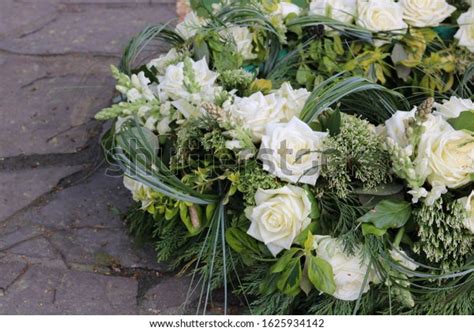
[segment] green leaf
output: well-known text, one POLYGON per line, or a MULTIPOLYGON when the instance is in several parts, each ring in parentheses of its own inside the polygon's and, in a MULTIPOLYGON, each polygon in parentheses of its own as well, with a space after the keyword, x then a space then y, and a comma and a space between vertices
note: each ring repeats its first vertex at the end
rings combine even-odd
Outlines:
POLYGON ((333 272, 332 266, 327 262, 321 258, 312 255, 308 257, 309 261, 308 270, 308 277, 317 290, 329 294, 333 294, 336 289, 333 272))
POLYGON ((295 296, 301 291, 300 287, 300 283, 302 275, 302 270, 300 260, 299 258, 290 261, 286 268, 280 276, 277 283, 277 288, 284 293, 290 296, 295 296))
POLYGON ((296 243, 303 247, 304 247, 305 239, 306 241, 309 232, 313 233, 317 233, 316 232, 318 226, 316 222, 312 222, 299 234, 296 237, 294 241, 294 243, 296 243))
POLYGON ((367 234, 372 234, 379 237, 383 236, 386 232, 388 230, 384 229, 379 229, 374 226, 374 225, 366 223, 367 224, 362 224, 362 232, 364 236, 369 235, 367 234))
POLYGON ((225 235, 226 241, 232 249, 238 253, 243 254, 247 254, 252 253, 256 255, 260 255, 260 251, 257 242, 240 228, 232 227, 227 229, 225 235))
POLYGON ((313 233, 312 235, 311 231, 308 231, 307 238, 304 243, 304 247, 305 253, 306 255, 310 255, 313 248, 314 238, 313 233))
POLYGON ((474 132, 474 110, 470 110, 468 111, 464 111, 456 118, 448 119, 448 121, 454 129, 459 130, 467 130, 473 132, 474 132))
POLYGON ((285 270, 287 266, 299 250, 298 248, 291 248, 291 249, 285 252, 271 268, 270 271, 272 273, 279 273, 285 270))
POLYGON ((409 219, 411 215, 411 205, 409 202, 403 201, 383 200, 377 204, 374 208, 358 219, 361 223, 369 223, 373 224, 376 228, 385 230, 391 228, 399 228, 403 226, 409 219))
POLYGON ((335 135, 339 134, 341 125, 341 114, 339 110, 339 109, 334 110, 328 109, 320 115, 318 119, 321 123, 323 127, 323 131, 324 131, 328 130, 331 136, 335 136, 335 135))
POLYGON ((309 215, 312 220, 319 220, 320 216, 320 210, 319 205, 312 191, 310 190, 308 185, 304 185, 306 186, 304 188, 311 203, 311 208, 310 215, 309 215))

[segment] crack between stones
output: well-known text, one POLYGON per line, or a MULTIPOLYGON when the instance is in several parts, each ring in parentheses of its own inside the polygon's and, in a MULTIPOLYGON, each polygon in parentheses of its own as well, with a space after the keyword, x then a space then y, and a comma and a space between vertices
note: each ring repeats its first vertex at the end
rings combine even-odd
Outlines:
POLYGON ((40 26, 33 30, 19 35, 17 38, 20 39, 25 38, 25 37, 36 33, 44 29, 48 25, 57 21, 59 17, 59 15, 56 15, 56 16, 44 23, 40 26))
POLYGON ((24 276, 28 270, 30 266, 28 263, 25 266, 19 273, 5 288, 0 288, 0 289, 4 289, 3 290, 4 293, 8 292, 9 288, 12 286, 24 276))
POLYGON ((37 53, 19 52, 9 49, 0 47, 0 52, 2 52, 10 55, 27 56, 34 56, 47 58, 50 57, 69 57, 73 56, 82 57, 89 58, 87 57, 98 58, 102 58, 111 59, 113 58, 120 59, 122 56, 114 53, 109 53, 105 52, 101 53, 95 52, 74 52, 52 53, 37 53))

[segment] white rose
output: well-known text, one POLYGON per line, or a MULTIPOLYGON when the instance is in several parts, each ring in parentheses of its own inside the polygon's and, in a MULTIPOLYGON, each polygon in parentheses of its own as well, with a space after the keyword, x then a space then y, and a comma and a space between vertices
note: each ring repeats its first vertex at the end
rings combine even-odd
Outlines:
POLYGON ((474 52, 474 5, 468 11, 460 15, 457 21, 459 28, 457 32, 454 37, 459 40, 459 45, 467 47, 471 52, 474 52))
POLYGON ((282 17, 283 19, 290 15, 291 14, 300 15, 302 9, 298 6, 289 2, 284 1, 280 1, 276 7, 276 8, 272 13, 273 15, 277 15, 282 17))
POLYGON ((242 55, 244 60, 251 60, 256 58, 257 54, 253 53, 253 35, 247 27, 233 26, 225 29, 220 33, 225 37, 230 34, 231 39, 235 42, 238 54, 242 55))
POLYGON ((323 140, 328 134, 327 132, 318 132, 314 131, 305 123, 295 117, 289 123, 275 124, 269 124, 266 128, 265 134, 262 138, 262 143, 260 147, 259 158, 263 161, 263 169, 283 180, 293 183, 304 183, 314 185, 319 177, 322 155, 321 149, 323 140))
POLYGON ((401 148, 405 149, 408 155, 411 155, 413 151, 407 133, 408 123, 410 120, 415 118, 416 108, 415 108, 408 112, 406 111, 397 111, 389 120, 385 121, 386 135, 390 138, 401 148))
POLYGON ((141 209, 145 210, 153 203, 153 199, 151 195, 153 191, 147 186, 141 183, 126 176, 124 176, 123 181, 124 186, 132 193, 133 200, 137 202, 141 202, 141 209))
POLYGON ((461 201, 464 205, 467 213, 467 217, 463 220, 463 224, 465 227, 467 229, 472 233, 474 234, 474 191, 472 191, 470 195, 467 197, 461 199, 461 201))
POLYGON ((400 4, 403 9, 403 16, 405 21, 410 25, 416 27, 432 27, 437 26, 454 12, 456 8, 450 5, 444 0, 400 0, 400 4))
POLYGON ((159 83, 158 88, 162 99, 169 99, 173 100, 172 105, 187 118, 193 116, 197 116, 201 113, 200 108, 202 102, 213 102, 219 89, 215 83, 218 74, 210 70, 204 58, 196 62, 191 59, 185 59, 191 62, 191 67, 187 69, 183 62, 168 66, 164 75, 158 77, 159 83), (186 76, 194 76, 194 81, 188 82, 186 76), (192 73, 187 73, 186 70, 192 70, 192 73))
POLYGON ((415 165, 418 173, 426 176, 429 182, 437 191, 442 192, 444 186, 450 188, 457 188, 470 182, 471 173, 474 173, 474 136, 463 131, 456 131, 445 121, 439 116, 431 115, 429 119, 423 123, 425 131, 421 136, 420 142, 418 148, 418 154, 415 160, 415 165))
POLYGON ((153 66, 157 71, 158 75, 164 75, 166 71, 166 68, 172 63, 176 61, 177 61, 180 56, 180 55, 175 48, 172 48, 167 54, 159 56, 158 58, 151 60, 147 65, 147 67, 150 71, 153 66))
POLYGON ((358 16, 356 21, 357 25, 361 26, 367 29, 375 32, 386 31, 395 31, 404 32, 408 26, 403 20, 403 11, 399 3, 397 3, 391 0, 358 0, 358 16))
POLYGON ((411 261, 411 260, 403 250, 393 248, 390 252, 390 255, 394 261, 395 261, 399 263, 406 268, 413 271, 417 269, 418 265, 411 261))
POLYGON ((367 284, 363 287, 366 274, 368 270, 368 261, 360 259, 361 253, 360 248, 356 250, 355 254, 351 257, 344 252, 343 244, 337 239, 326 236, 316 236, 314 245, 317 256, 325 260, 332 266, 336 288, 333 296, 338 299, 348 301, 358 300, 361 290, 364 294, 370 289, 369 281, 376 281, 375 273, 371 272, 367 281, 367 284))
POLYGON ((248 97, 235 97, 234 102, 230 106, 226 105, 223 109, 229 112, 231 119, 233 119, 237 125, 241 125, 245 129, 249 130, 253 141, 256 143, 260 142, 265 130, 266 125, 272 123, 279 123, 285 118, 282 109, 283 105, 283 101, 274 94, 263 95, 261 92, 257 92, 248 97))
POLYGON ((319 15, 324 16, 343 22, 348 23, 352 23, 356 15, 357 9, 357 0, 312 0, 310 4, 309 14, 319 15))
POLYGON ((435 103, 434 105, 437 110, 435 114, 439 114, 446 119, 459 117, 462 112, 470 110, 474 110, 474 102, 470 99, 464 99, 453 96, 451 96, 449 100, 443 100, 443 104, 435 103))
POLYGON ((183 21, 176 26, 176 32, 185 39, 189 39, 193 37, 198 33, 199 29, 207 23, 207 20, 203 18, 199 17, 192 11, 185 16, 185 17, 183 21))
POLYGON ((306 102, 306 101, 310 94, 305 88, 293 89, 289 83, 284 82, 279 89, 273 92, 284 101, 282 110, 287 121, 291 120, 294 117, 298 117, 306 102))
POLYGON ((309 215, 311 210, 311 203, 305 190, 299 187, 288 185, 281 188, 272 190, 258 190, 255 196, 256 203, 256 207, 248 207, 245 211, 246 217, 252 222, 247 233, 254 238, 265 243, 271 253, 275 256, 284 249, 289 249, 297 235, 303 231, 310 223, 309 215))

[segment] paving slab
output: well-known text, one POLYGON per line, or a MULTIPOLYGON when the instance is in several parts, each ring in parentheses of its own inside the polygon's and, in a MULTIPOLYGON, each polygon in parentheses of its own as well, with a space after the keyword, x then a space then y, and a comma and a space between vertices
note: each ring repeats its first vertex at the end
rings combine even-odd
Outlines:
POLYGON ((29 33, 22 33, 12 38, 0 40, 0 49, 14 53, 37 55, 83 53, 119 55, 130 38, 148 25, 162 23, 175 18, 175 4, 171 3, 124 3, 117 5, 104 3, 87 5, 73 4, 65 5, 57 17, 44 23, 44 25, 29 33))
POLYGON ((0 222, 16 212, 27 206, 40 197, 54 188, 60 180, 82 169, 81 165, 69 167, 60 167, 42 168, 14 171, 0 171, 0 222))
POLYGON ((137 313, 136 304, 137 281, 132 278, 105 276, 87 272, 52 269, 36 265, 32 265, 8 287, 0 298, 0 314, 133 314, 137 313))

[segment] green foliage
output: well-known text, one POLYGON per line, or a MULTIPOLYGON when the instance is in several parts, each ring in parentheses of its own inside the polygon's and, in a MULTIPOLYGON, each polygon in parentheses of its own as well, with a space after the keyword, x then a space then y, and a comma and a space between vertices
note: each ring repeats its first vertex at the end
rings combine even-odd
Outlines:
POLYGON ((332 266, 324 260, 318 257, 310 255, 306 258, 308 258, 308 277, 311 282, 317 290, 329 294, 335 293, 336 287, 334 279, 332 266))
POLYGON ((365 189, 375 188, 380 184, 385 183, 390 177, 390 160, 388 152, 384 148, 382 138, 378 136, 368 122, 355 116, 343 114, 340 131, 338 135, 327 138, 324 143, 325 156, 326 162, 322 169, 321 175, 327 180, 329 188, 335 191, 338 197, 343 198, 347 196, 354 187, 353 181, 359 181, 365 189))
POLYGON ((415 252, 425 255, 429 262, 440 264, 443 270, 455 270, 464 265, 468 257, 472 252, 473 236, 463 225, 462 220, 468 216, 461 202, 455 200, 450 202, 446 201, 446 199, 440 198, 431 206, 424 205, 419 209, 414 211, 414 218, 419 227, 418 232, 418 240, 415 244, 414 248, 415 252))
POLYGON ((463 111, 457 118, 449 119, 448 120, 448 121, 454 129, 459 130, 466 130, 470 131, 474 133, 474 110, 469 110, 471 111, 463 111))
POLYGON ((236 89, 242 95, 250 86, 254 78, 253 74, 248 72, 243 69, 238 69, 236 70, 227 70, 222 72, 219 76, 219 82, 223 85, 224 89, 230 91, 236 89))
POLYGON ((269 189, 275 189, 281 187, 282 183, 276 178, 264 171, 260 164, 255 161, 251 161, 245 163, 239 171, 239 179, 237 185, 238 191, 242 193, 246 205, 255 205, 255 194, 259 188, 264 190, 269 189))
POLYGON ((405 225, 409 219, 411 215, 411 203, 404 201, 382 200, 373 209, 357 220, 363 223, 371 223, 378 229, 384 230, 391 229, 399 228, 405 225))

